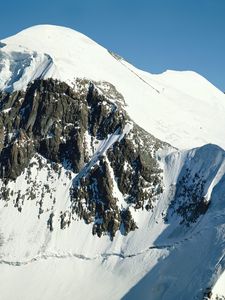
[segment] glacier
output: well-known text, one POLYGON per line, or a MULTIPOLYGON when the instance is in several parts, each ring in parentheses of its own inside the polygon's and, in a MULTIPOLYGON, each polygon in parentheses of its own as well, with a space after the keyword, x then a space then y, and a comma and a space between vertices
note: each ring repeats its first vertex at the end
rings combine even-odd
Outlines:
MULTIPOLYGON (((60 172, 53 169, 51 163, 39 154, 34 155, 28 166, 15 180, 9 181, 6 186, 15 193, 8 195, 9 201, 0 200, 0 266, 1 300, 37 300, 106 299, 114 300, 123 299, 181 300, 204 299, 208 289, 213 291, 212 299, 216 299, 216 294, 224 295, 225 245, 225 204, 224 200, 225 186, 225 141, 224 137, 225 119, 225 95, 200 75, 191 71, 167 71, 161 74, 152 74, 139 70, 120 57, 113 54, 87 37, 71 29, 52 25, 41 25, 32 27, 1 41, 0 52, 0 90, 2 94, 25 93, 28 86, 37 80, 46 80, 50 78, 67 84, 76 91, 76 80, 80 78, 95 84, 99 95, 107 93, 110 102, 115 103, 119 95, 110 94, 110 87, 103 82, 111 83, 123 97, 125 102, 118 102, 126 111, 131 119, 122 132, 116 131, 100 141, 96 141, 94 150, 91 146, 92 137, 87 131, 85 138, 90 160, 82 169, 80 174, 68 169, 66 164, 60 166, 60 172), (107 234, 100 237, 92 234, 92 225, 77 217, 64 231, 59 228, 61 211, 69 211, 71 207, 70 192, 73 183, 89 171, 119 141, 132 132, 133 122, 166 144, 156 152, 156 158, 162 170, 163 192, 159 195, 152 211, 130 208, 133 217, 138 229, 125 235, 117 231, 112 241, 107 234), (49 223, 49 214, 52 210, 54 214, 52 231, 45 225, 49 223), (34 189, 37 195, 36 201, 29 200, 29 194, 34 189), (37 211, 44 192, 41 218, 37 211), (25 195, 22 199, 15 200, 15 194, 25 195), (22 212, 16 209, 22 207, 22 212)), ((122 208, 127 206, 111 167, 109 171, 113 186, 114 196, 122 208)), ((4 109, 0 109, 0 114, 6 121, 13 109, 13 105, 4 109)), ((0 189, 4 189, 6 184, 4 180, 0 180, 0 189)), ((9 139, 13 138, 13 131, 9 139)))

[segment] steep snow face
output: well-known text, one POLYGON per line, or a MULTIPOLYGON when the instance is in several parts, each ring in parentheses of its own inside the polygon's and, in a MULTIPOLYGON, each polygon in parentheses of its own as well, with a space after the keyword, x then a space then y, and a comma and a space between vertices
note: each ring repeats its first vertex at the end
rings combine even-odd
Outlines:
MULTIPOLYGON (((164 171, 165 185, 163 194, 159 198, 153 211, 149 212, 131 209, 139 229, 125 236, 117 232, 113 243, 107 235, 100 238, 91 234, 91 226, 78 219, 74 220, 69 227, 63 230, 60 229, 60 218, 61 212, 70 207, 70 196, 71 178, 77 175, 61 167, 61 172, 56 172, 46 160, 39 156, 32 159, 30 167, 13 182, 9 184, 16 195, 20 189, 23 201, 22 210, 17 209, 21 206, 10 193, 8 201, 0 201, 0 261, 1 299, 5 300, 14 299, 16 294, 19 299, 36 299, 56 300, 64 299, 69 300, 75 297, 79 300, 84 298, 96 300, 106 298, 112 300, 124 299, 135 300, 140 297, 145 300, 178 299, 188 300, 193 299, 202 299, 206 288, 213 286, 224 269, 225 261, 224 239, 225 235, 224 221, 225 209, 224 201, 225 155, 223 150, 213 145, 208 145, 189 151, 176 151, 171 153, 167 150, 158 154, 164 171), (177 206, 181 207, 186 204, 188 197, 180 201, 174 184, 185 174, 188 167, 191 171, 187 179, 185 189, 190 191, 194 190, 193 181, 198 187, 198 181, 203 176, 204 181, 203 196, 204 200, 210 203, 209 209, 194 222, 188 226, 183 222, 179 211, 174 210, 177 206), (47 225, 50 212, 54 212, 54 230, 51 232, 47 225), (35 200, 29 197, 29 190, 35 189, 38 196, 35 200), (42 214, 38 216, 41 202, 42 214), (32 183, 28 188, 26 184, 27 180, 32 183), (169 210, 168 221, 164 220, 169 210), (41 159, 42 168, 38 167, 41 159), (41 199, 44 191, 45 197, 41 199)), ((102 153, 112 144, 108 142, 105 150, 100 146, 102 153)), ((116 180, 112 177, 114 187, 118 187, 116 180)))
POLYGON ((36 51, 32 52, 17 52, 13 51, 8 53, 0 52, 0 58, 1 62, 0 67, 1 74, 0 89, 8 92, 12 92, 14 90, 20 90, 34 80, 38 78, 46 77, 45 76, 47 73, 49 77, 53 68, 53 63, 52 59, 49 55, 41 53, 38 54, 36 51))
POLYGON ((195 299, 207 299, 206 294, 211 291, 218 278, 220 278, 212 292, 222 295, 224 291, 224 275, 220 276, 224 269, 225 263, 224 238, 225 237, 224 218, 225 209, 224 202, 225 158, 223 150, 212 145, 207 146, 183 152, 175 152, 165 156, 165 172, 166 192, 165 203, 161 200, 157 209, 159 213, 167 211, 167 227, 158 232, 154 245, 158 245, 158 247, 166 247, 170 252, 163 256, 154 267, 149 270, 146 274, 127 294, 123 299, 132 300, 138 299, 140 295, 143 300, 180 299, 184 300, 195 299), (209 202, 208 210, 193 223, 189 227, 185 226, 183 220, 180 215, 180 210, 173 209, 178 205, 180 209, 184 205, 189 205, 189 212, 191 212, 192 205, 188 204, 188 197, 179 198, 177 191, 179 191, 179 178, 183 178, 184 174, 188 169, 192 170, 186 182, 183 186, 183 191, 188 191, 191 199, 193 196, 192 192, 196 193, 193 184, 199 187, 198 182, 202 176, 203 182, 202 199, 205 203, 209 202))
MULTIPOLYGON (((197 73, 168 71, 158 76, 141 71, 81 34, 69 29, 55 26, 35 26, 0 42, 0 91, 9 92, 25 89, 32 80, 52 78, 67 82, 73 89, 62 83, 57 82, 59 90, 54 90, 53 79, 48 82, 51 93, 43 87, 47 82, 41 84, 37 94, 30 86, 26 94, 20 92, 1 98, 10 100, 1 102, 1 113, 4 126, 0 130, 1 140, 6 142, 0 144, 1 150, 7 149, 15 139, 17 145, 11 153, 18 153, 18 163, 24 158, 21 146, 28 150, 35 113, 28 120, 28 125, 23 128, 17 126, 27 124, 25 113, 37 108, 37 100, 46 105, 49 110, 40 110, 44 120, 36 129, 40 130, 44 140, 55 149, 62 142, 52 140, 56 135, 66 143, 70 136, 68 126, 80 131, 79 122, 92 125, 98 111, 100 112, 97 124, 110 125, 110 133, 95 139, 95 129, 90 126, 85 127, 80 146, 85 149, 85 159, 81 168, 71 169, 68 160, 56 160, 62 164, 56 165, 45 157, 46 149, 29 157, 28 164, 13 180, 5 180, 6 169, 1 167, 0 194, 0 262, 1 300, 22 299, 70 300, 74 298, 79 299, 138 299, 148 300, 201 299, 215 285, 214 294, 225 292, 221 287, 225 265, 225 228, 224 224, 225 208, 224 198, 225 190, 225 155, 224 150, 225 96, 197 73), (132 118, 149 132, 181 148, 204 145, 190 150, 176 150, 163 143, 154 153, 154 157, 160 165, 160 185, 162 177, 163 188, 160 193, 154 195, 154 202, 150 210, 135 206, 135 203, 126 201, 129 193, 119 184, 115 162, 126 167, 125 179, 133 173, 131 165, 139 171, 147 165, 153 167, 152 162, 142 152, 135 161, 131 151, 146 148, 153 150, 153 138, 137 126, 135 134, 133 121, 125 122, 122 131, 117 128, 118 120, 107 119, 110 109, 109 101, 113 106, 113 110, 125 107, 132 118), (87 195, 79 192, 80 200, 74 192, 81 182, 86 189, 84 178, 92 175, 93 194, 99 192, 97 177, 90 172, 99 167, 103 159, 108 168, 105 173, 117 205, 123 210, 128 208, 138 229, 127 234, 120 226, 112 240, 106 230, 100 239, 94 234, 91 222, 100 222, 97 217, 89 222, 73 211, 75 202, 82 201, 82 211, 87 212, 87 195), (124 148, 113 149, 128 135, 127 145, 135 141, 128 150, 128 159, 123 162, 117 154, 124 148), (85 80, 83 84, 88 88, 88 106, 84 107, 86 99, 75 83, 78 77, 96 81, 92 84, 85 80), (71 103, 77 103, 74 115, 69 116, 69 111, 61 108, 67 101, 69 109, 73 111, 71 103), (54 115, 57 131, 52 130, 52 111, 61 113, 54 115), (58 130, 63 122, 64 136, 58 130), (19 136, 13 128, 14 124, 21 132, 19 136), (94 114, 83 120, 91 110, 94 114), (101 124, 102 117, 108 121, 101 124), (203 143, 212 142, 220 146, 203 143), (24 121, 20 123, 19 113, 24 121), (28 127, 30 133, 24 135, 28 127), (81 112, 80 118, 74 120, 81 112), (141 163, 141 168, 136 167, 141 163)), ((153 192, 152 186, 145 185, 143 192, 153 192)), ((137 182, 128 181, 128 185, 137 189, 137 182)), ((78 154, 75 150, 68 155, 78 154)), ((75 130, 70 135, 75 138, 75 130)), ((92 202, 94 197, 88 196, 92 202)))
POLYGON ((225 298, 225 272, 223 272, 223 273, 220 277, 218 281, 216 283, 213 289, 213 300, 224 300, 225 298))
POLYGON ((225 148, 225 141, 223 137, 223 128, 225 128, 225 95, 199 75, 193 72, 184 72, 168 71, 159 75, 155 75, 139 70, 119 57, 110 53, 104 48, 82 34, 70 29, 58 26, 42 25, 32 27, 2 41, 0 48, 0 90, 7 91, 25 89, 29 82, 38 78, 52 78, 67 82, 72 86, 76 78, 85 78, 96 81, 107 81, 114 85, 123 96, 127 105, 127 110, 133 120, 146 130, 162 140, 166 141, 179 148, 190 148, 203 145, 207 143, 213 143, 225 148))

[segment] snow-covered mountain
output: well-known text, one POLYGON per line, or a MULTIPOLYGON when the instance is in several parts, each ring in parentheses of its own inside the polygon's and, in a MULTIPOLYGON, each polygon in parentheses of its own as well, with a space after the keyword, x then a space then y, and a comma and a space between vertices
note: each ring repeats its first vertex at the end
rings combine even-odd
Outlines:
POLYGON ((35 299, 56 300, 87 299, 167 299, 202 299, 224 293, 223 287, 225 263, 225 204, 224 200, 225 184, 225 141, 224 137, 225 119, 225 95, 197 73, 187 71, 183 72, 169 71, 157 75, 144 72, 136 68, 117 55, 105 49, 85 36, 71 29, 56 26, 43 25, 30 28, 0 42, 0 255, 1 300, 35 299))
POLYGON ((225 148, 225 142, 223 136, 225 124, 224 113, 225 109, 224 94, 217 89, 205 79, 196 73, 188 71, 184 72, 168 71, 162 74, 155 75, 138 70, 121 58, 110 53, 105 49, 85 36, 73 30, 61 27, 51 26, 36 26, 25 30, 12 37, 2 40, 1 57, 1 74, 0 89, 8 91, 25 89, 29 82, 38 78, 53 78, 66 82, 72 87, 76 78, 86 78, 93 81, 104 81, 113 84, 123 96, 126 102, 129 115, 138 125, 162 140, 166 141, 179 148, 189 148, 203 145, 207 143, 213 143, 225 148))

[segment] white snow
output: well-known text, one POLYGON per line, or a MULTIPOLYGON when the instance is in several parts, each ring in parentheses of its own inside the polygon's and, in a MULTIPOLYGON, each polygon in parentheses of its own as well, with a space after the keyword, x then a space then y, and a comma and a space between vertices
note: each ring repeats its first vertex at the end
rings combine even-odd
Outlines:
POLYGON ((160 139, 166 141, 179 148, 191 148, 209 143, 213 143, 225 148, 224 130, 225 126, 225 95, 197 73, 189 71, 168 71, 158 75, 151 74, 140 70, 121 59, 117 59, 104 48, 82 34, 71 29, 57 26, 45 25, 39 25, 27 29, 9 38, 1 41, 7 45, 0 49, 0 89, 8 91, 25 89, 28 83, 37 78, 55 78, 66 82, 72 86, 76 78, 85 78, 96 81, 104 81, 112 83, 124 97, 127 105, 127 111, 135 122, 160 139))
MULTIPOLYGON (((119 231, 112 242, 108 236, 98 237, 92 235, 92 224, 87 225, 80 219, 73 220, 66 230, 60 230, 60 217, 61 211, 65 212, 69 221, 71 208, 70 188, 77 175, 62 167, 58 173, 54 171, 45 159, 41 158, 44 168, 38 169, 38 158, 34 157, 31 162, 32 166, 9 185, 14 194, 9 196, 8 201, 0 201, 0 300, 59 300, 108 299, 149 300, 200 299, 206 287, 214 287, 213 293, 224 294, 225 246, 224 204, 225 186, 225 142, 224 136, 225 120, 225 96, 201 76, 193 72, 182 72, 168 71, 159 75, 150 74, 137 69, 123 60, 117 60, 108 51, 80 33, 67 28, 45 25, 33 27, 2 41, 7 45, 0 49, 0 89, 7 91, 25 89, 28 83, 37 78, 55 78, 65 81, 72 86, 76 78, 84 77, 96 81, 107 81, 115 85, 119 92, 123 94, 128 112, 136 122, 152 134, 180 148, 192 148, 203 144, 203 147, 186 150, 169 148, 157 153, 163 173, 164 183, 164 192, 157 200, 152 212, 130 209, 139 229, 124 236, 119 231), (205 179, 204 196, 210 204, 210 209, 189 228, 179 224, 181 218, 176 215, 166 224, 163 219, 170 203, 173 199, 177 181, 187 168, 191 169, 191 174, 200 173, 205 179), (51 213, 54 213, 52 233, 46 226, 51 213), (43 199, 42 212, 38 218, 40 203, 43 199), (30 200, 29 195, 31 191, 35 192, 35 198, 30 200), (15 203, 20 189, 25 198, 19 197, 15 203), (20 213, 17 206, 23 207, 20 213), (49 193, 46 184, 51 188, 49 193)), ((132 124, 127 124, 122 133, 116 132, 97 144, 91 149, 91 137, 85 132, 85 141, 90 160, 83 170, 81 175, 88 171, 109 148, 132 129, 132 124)), ((113 191, 119 205, 126 206, 111 168, 109 168, 113 183, 113 191)), ((4 187, 4 183, 0 180, 0 188, 4 187)), ((8 113, 10 108, 2 112, 8 113)))
MULTIPOLYGON (((89 299, 105 299, 116 300, 120 299, 126 294, 125 299, 136 300, 138 295, 142 295, 142 300, 149 299, 149 293, 154 300, 161 300, 164 294, 167 300, 179 299, 188 300, 202 292, 199 287, 213 286, 216 282, 225 266, 225 251, 224 247, 225 231, 224 220, 225 210, 224 206, 225 158, 224 151, 213 144, 187 151, 163 152, 159 154, 164 171, 164 192, 157 201, 153 212, 138 210, 131 210, 139 229, 124 236, 118 231, 112 243, 107 235, 100 238, 92 235, 92 225, 87 225, 81 220, 73 220, 68 228, 60 230, 60 211, 70 211, 70 188, 72 183, 67 171, 63 168, 57 173, 51 169, 45 160, 41 158, 44 167, 39 171, 37 159, 32 158, 30 173, 27 171, 9 185, 14 192, 14 196, 9 195, 9 202, 0 201, 0 262, 1 300, 7 300, 24 299, 28 299, 34 293, 34 299, 57 300, 65 299, 69 300, 76 295, 76 300, 81 300, 85 297, 89 299), (205 194, 210 193, 211 206, 208 212, 189 228, 179 225, 179 218, 175 215, 167 225, 163 218, 170 202, 173 198, 173 187, 182 173, 188 166, 194 175, 197 172, 204 175, 206 189, 205 194), (21 214, 17 209, 12 200, 19 189, 25 195, 28 189, 36 191, 36 199, 29 199, 29 193, 25 197, 21 214), (44 212, 37 218, 42 189, 45 188, 45 195, 42 207, 44 212), (54 229, 51 233, 46 225, 51 212, 54 213, 53 223, 54 229), (51 194, 46 190, 46 184, 50 186, 51 194), (32 183, 27 186, 27 175, 32 183), (14 289, 9 288, 14 285, 14 289)), ((110 170, 113 182, 115 195, 119 200, 119 205, 124 205, 111 169, 110 170)), ((99 145, 102 152, 111 145, 111 140, 107 138, 107 142, 99 145)), ((117 141, 120 135, 114 135, 113 140, 117 141)), ((97 163, 97 153, 94 153, 95 163, 97 163)), ((74 179, 77 174, 70 173, 74 179)))
POLYGON ((225 273, 224 271, 221 275, 213 288, 213 295, 214 297, 212 298, 216 300, 216 295, 220 296, 224 296, 225 299, 225 273))

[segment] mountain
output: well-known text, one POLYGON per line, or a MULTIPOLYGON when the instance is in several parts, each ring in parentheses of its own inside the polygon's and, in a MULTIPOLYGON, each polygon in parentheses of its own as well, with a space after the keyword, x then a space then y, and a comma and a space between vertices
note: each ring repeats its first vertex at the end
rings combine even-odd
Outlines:
POLYGON ((139 70, 116 54, 105 49, 87 37, 71 29, 55 26, 42 25, 29 28, 0 42, 0 258, 1 300, 34 299, 56 300, 87 299, 149 299, 184 300, 210 298, 211 290, 214 298, 225 295, 223 288, 225 261, 224 226, 225 204, 224 200, 225 184, 225 143, 223 129, 225 125, 225 95, 197 73, 170 71, 155 75, 139 70))
POLYGON ((189 71, 185 72, 167 71, 162 74, 154 75, 138 70, 121 58, 108 51, 83 35, 70 29, 53 26, 36 26, 25 30, 14 36, 2 41, 2 45, 7 44, 1 48, 1 80, 0 89, 6 91, 25 89, 28 83, 35 79, 40 78, 44 79, 51 78, 60 80, 72 86, 75 78, 85 78, 96 82, 101 81, 108 82, 115 86, 118 92, 122 94, 126 102, 128 114, 139 126, 161 139, 168 142, 174 146, 182 149, 201 146, 207 143, 214 143, 224 148, 225 144, 223 136, 223 129, 225 125, 224 114, 225 107, 224 100, 224 94, 214 87, 205 79, 196 73, 189 71))

